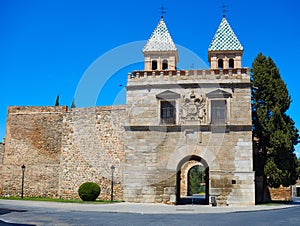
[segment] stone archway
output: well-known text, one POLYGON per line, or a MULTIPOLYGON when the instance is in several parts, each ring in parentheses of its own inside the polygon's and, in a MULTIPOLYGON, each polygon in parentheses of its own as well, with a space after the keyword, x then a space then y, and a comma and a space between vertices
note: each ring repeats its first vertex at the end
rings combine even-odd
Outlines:
POLYGON ((191 156, 187 156, 181 160, 178 164, 177 168, 176 181, 176 204, 209 204, 209 168, 207 162, 202 158, 198 156, 194 155, 189 155, 191 156), (191 169, 196 166, 201 166, 202 170, 203 169, 205 174, 204 179, 204 186, 205 190, 204 194, 198 194, 196 197, 196 194, 189 194, 188 187, 189 180, 188 176, 191 169))

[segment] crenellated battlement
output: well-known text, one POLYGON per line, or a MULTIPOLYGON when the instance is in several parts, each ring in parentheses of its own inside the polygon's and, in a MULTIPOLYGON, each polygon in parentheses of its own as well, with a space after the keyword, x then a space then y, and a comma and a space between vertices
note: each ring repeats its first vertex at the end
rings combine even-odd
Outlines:
POLYGON ((142 71, 133 71, 132 73, 128 73, 128 81, 132 80, 148 78, 164 78, 185 77, 189 77, 203 79, 241 79, 246 77, 249 78, 250 76, 250 69, 248 68, 235 68, 233 69, 215 69, 193 70, 164 70, 142 71))

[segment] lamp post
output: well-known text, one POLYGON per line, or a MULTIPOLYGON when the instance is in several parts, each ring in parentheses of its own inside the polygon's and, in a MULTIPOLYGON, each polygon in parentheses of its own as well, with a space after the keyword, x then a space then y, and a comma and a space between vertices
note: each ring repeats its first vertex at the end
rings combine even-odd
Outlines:
POLYGON ((22 184, 21 197, 23 200, 24 192, 24 179, 25 165, 23 165, 21 166, 22 172, 22 184))
POLYGON ((112 176, 111 181, 111 202, 113 202, 113 191, 114 181, 113 183, 114 179, 114 172, 115 168, 112 164, 111 169, 112 176))

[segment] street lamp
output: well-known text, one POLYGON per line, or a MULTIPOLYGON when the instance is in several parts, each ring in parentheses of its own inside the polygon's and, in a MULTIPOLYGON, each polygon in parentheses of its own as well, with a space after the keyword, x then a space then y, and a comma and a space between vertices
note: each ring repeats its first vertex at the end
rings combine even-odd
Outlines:
POLYGON ((24 192, 24 178, 25 166, 24 163, 21 167, 22 171, 22 186, 21 197, 23 200, 24 192))
POLYGON ((111 202, 113 202, 113 189, 114 183, 113 182, 114 178, 114 174, 115 166, 112 165, 111 168, 112 177, 111 180, 111 202))

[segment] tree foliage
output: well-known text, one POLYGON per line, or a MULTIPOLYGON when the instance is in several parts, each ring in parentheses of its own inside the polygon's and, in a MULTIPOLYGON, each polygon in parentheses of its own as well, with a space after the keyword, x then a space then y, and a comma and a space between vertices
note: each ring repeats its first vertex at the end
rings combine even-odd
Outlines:
POLYGON ((299 141, 299 135, 294 122, 286 113, 290 106, 291 100, 286 85, 282 79, 279 71, 272 59, 259 53, 252 65, 252 108, 253 136, 257 142, 257 152, 254 153, 254 166, 257 176, 262 176, 266 179, 266 184, 271 187, 288 186, 294 184, 297 178, 297 159, 294 153, 294 147, 299 141))
POLYGON ((76 108, 75 102, 74 98, 72 101, 71 108, 76 108))
POLYGON ((298 179, 300 179, 300 158, 298 158, 297 163, 297 167, 296 171, 298 179))
POLYGON ((188 181, 189 184, 188 189, 188 195, 196 194, 205 193, 205 170, 201 167, 199 165, 192 167, 189 171, 188 178, 189 176, 188 181))
POLYGON ((95 201, 99 195, 101 191, 100 186, 97 184, 93 182, 86 182, 81 185, 78 190, 78 193, 80 197, 83 201, 95 201))
POLYGON ((60 105, 59 102, 59 95, 57 95, 55 103, 55 106, 59 106, 60 105))

